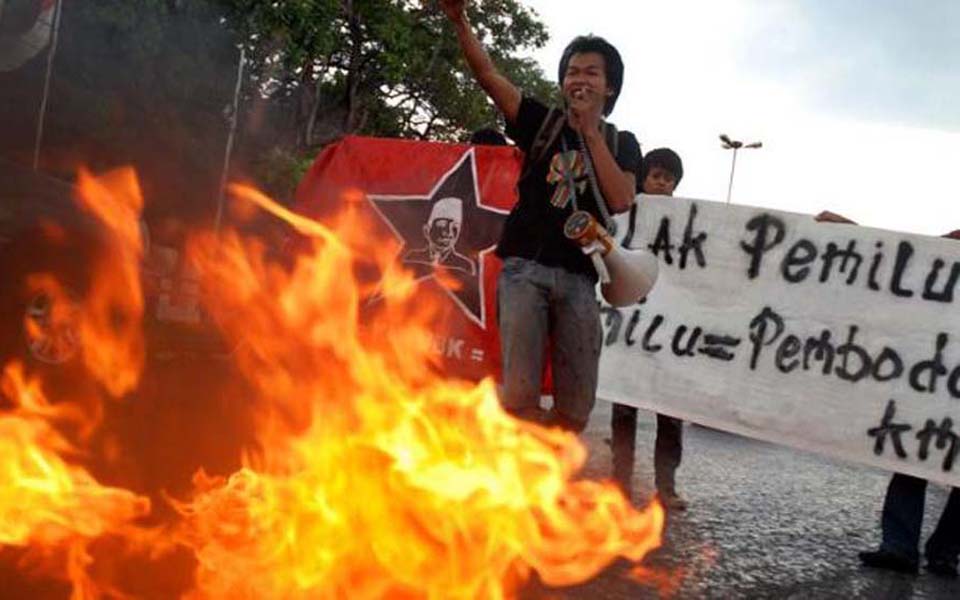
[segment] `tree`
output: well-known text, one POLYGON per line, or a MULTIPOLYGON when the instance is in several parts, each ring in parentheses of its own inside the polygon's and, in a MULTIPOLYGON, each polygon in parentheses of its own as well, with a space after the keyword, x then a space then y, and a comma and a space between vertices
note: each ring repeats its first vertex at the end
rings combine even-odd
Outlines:
MULTIPOLYGON (((419 0, 291 0, 267 3, 256 0, 220 0, 227 11, 228 21, 246 43, 252 71, 250 98, 263 98, 283 108, 280 126, 290 147, 304 151, 348 133, 450 140, 463 137, 466 132, 497 122, 494 108, 466 70, 452 32, 436 6, 419 0)), ((547 32, 535 13, 515 0, 489 0, 471 5, 471 16, 478 32, 505 73, 531 94, 549 97, 554 89, 532 59, 518 56, 523 49, 541 47, 547 40, 547 32)))

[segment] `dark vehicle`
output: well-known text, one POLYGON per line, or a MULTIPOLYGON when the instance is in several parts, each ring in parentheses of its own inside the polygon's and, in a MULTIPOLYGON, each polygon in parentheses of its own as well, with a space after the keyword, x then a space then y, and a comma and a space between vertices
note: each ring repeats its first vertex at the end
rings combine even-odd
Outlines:
MULTIPOLYGON (((72 184, 30 170, 0 158, 0 322, 0 364, 19 358, 31 369, 70 369, 77 363, 83 344, 76 322, 77 301, 84 296, 90 283, 90 269, 97 252, 103 251, 105 242, 98 224, 75 204, 72 184), (37 273, 52 274, 65 294, 56 299, 30 283, 37 273)), ((200 307, 200 280, 175 248, 150 245, 147 227, 143 224, 144 250, 141 277, 145 298, 144 323, 148 354, 151 358, 166 359, 186 356, 215 358, 227 355, 230 349, 210 325, 200 307)))

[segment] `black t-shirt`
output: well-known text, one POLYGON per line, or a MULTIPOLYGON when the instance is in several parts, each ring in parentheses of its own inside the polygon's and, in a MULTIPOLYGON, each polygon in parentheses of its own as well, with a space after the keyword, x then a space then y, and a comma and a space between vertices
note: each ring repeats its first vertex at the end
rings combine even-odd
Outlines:
MULTIPOLYGON (((571 165, 578 209, 588 211, 603 224, 587 174, 578 137, 573 129, 564 124, 562 133, 537 164, 531 165, 527 174, 518 182, 519 200, 506 220, 496 254, 502 258, 515 256, 534 260, 548 266, 560 266, 572 272, 582 273, 596 281, 596 272, 590 260, 575 243, 567 239, 563 233, 563 225, 573 210, 568 181, 563 169, 571 165), (561 140, 566 140, 566 154, 561 140)), ((529 152, 536 136, 550 109, 535 99, 523 97, 515 123, 507 124, 507 133, 525 153, 529 152)), ((641 154, 639 145, 632 132, 619 132, 617 162, 623 171, 639 173, 641 154)))

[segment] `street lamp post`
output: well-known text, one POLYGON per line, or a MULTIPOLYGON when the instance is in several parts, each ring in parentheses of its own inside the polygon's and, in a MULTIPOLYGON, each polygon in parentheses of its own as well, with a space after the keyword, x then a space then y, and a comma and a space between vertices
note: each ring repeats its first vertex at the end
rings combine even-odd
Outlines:
POLYGON ((729 204, 731 200, 731 196, 738 150, 742 148, 749 149, 758 149, 762 147, 762 142, 758 141, 746 144, 741 141, 732 139, 725 134, 720 134, 719 138, 724 149, 733 149, 732 161, 726 203, 729 204))

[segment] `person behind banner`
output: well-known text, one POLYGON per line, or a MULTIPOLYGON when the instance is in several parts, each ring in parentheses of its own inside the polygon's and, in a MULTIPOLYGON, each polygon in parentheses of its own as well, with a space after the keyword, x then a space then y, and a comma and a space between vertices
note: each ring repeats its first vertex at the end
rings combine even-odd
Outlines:
POLYGON ((498 320, 501 339, 503 385, 501 399, 504 409, 520 417, 555 425, 577 432, 584 430, 595 401, 602 332, 595 287, 598 277, 590 258, 563 234, 565 220, 577 209, 590 212, 601 224, 607 221, 605 212, 626 212, 633 203, 641 150, 633 134, 617 131, 603 120, 614 108, 622 86, 624 68, 618 51, 601 37, 577 37, 567 46, 560 61, 558 75, 565 108, 556 110, 524 94, 497 69, 473 31, 465 10, 467 0, 441 0, 440 5, 455 29, 462 52, 473 75, 506 118, 507 134, 525 154, 525 164, 518 184, 519 200, 506 220, 496 253, 504 262, 497 286, 498 320), (541 384, 548 344, 553 381, 553 410, 540 409, 541 384))
MULTIPOLYGON (((896 472, 889 482, 883 506, 881 520, 882 540, 878 550, 859 552, 859 558, 865 566, 913 574, 918 573, 919 559, 919 548, 927 484, 927 480, 896 472)), ((958 574, 958 558, 960 554, 960 488, 952 487, 945 506, 935 529, 924 545, 925 567, 929 572, 949 578, 956 578, 958 574)), ((956 230, 943 236, 960 241, 960 230, 956 230)))
MULTIPOLYGON (((681 462, 682 450, 682 420, 658 413, 654 457, 655 485, 661 500, 667 508, 681 511, 687 509, 687 501, 676 491, 675 474, 681 462)), ((614 479, 619 483, 625 494, 629 495, 632 485, 638 417, 638 408, 631 406, 614 403, 611 418, 613 466, 614 479)), ((640 191, 646 194, 672 196, 683 175, 682 159, 670 148, 658 148, 649 152, 643 159, 640 174, 640 191)), ((636 204, 631 210, 631 223, 635 217, 636 204)))
MULTIPOLYGON (((926 492, 928 480, 900 473, 895 473, 888 484, 881 515, 881 542, 878 549, 860 552, 858 556, 863 566, 916 575, 919 569, 919 550, 926 492)), ((930 573, 956 579, 958 573, 958 559, 960 555, 960 488, 951 487, 945 507, 933 532, 924 545, 925 567, 930 573)), ((824 210, 814 218, 819 222, 857 224, 841 215, 824 210)), ((960 241, 960 230, 956 230, 942 236, 960 241)))

